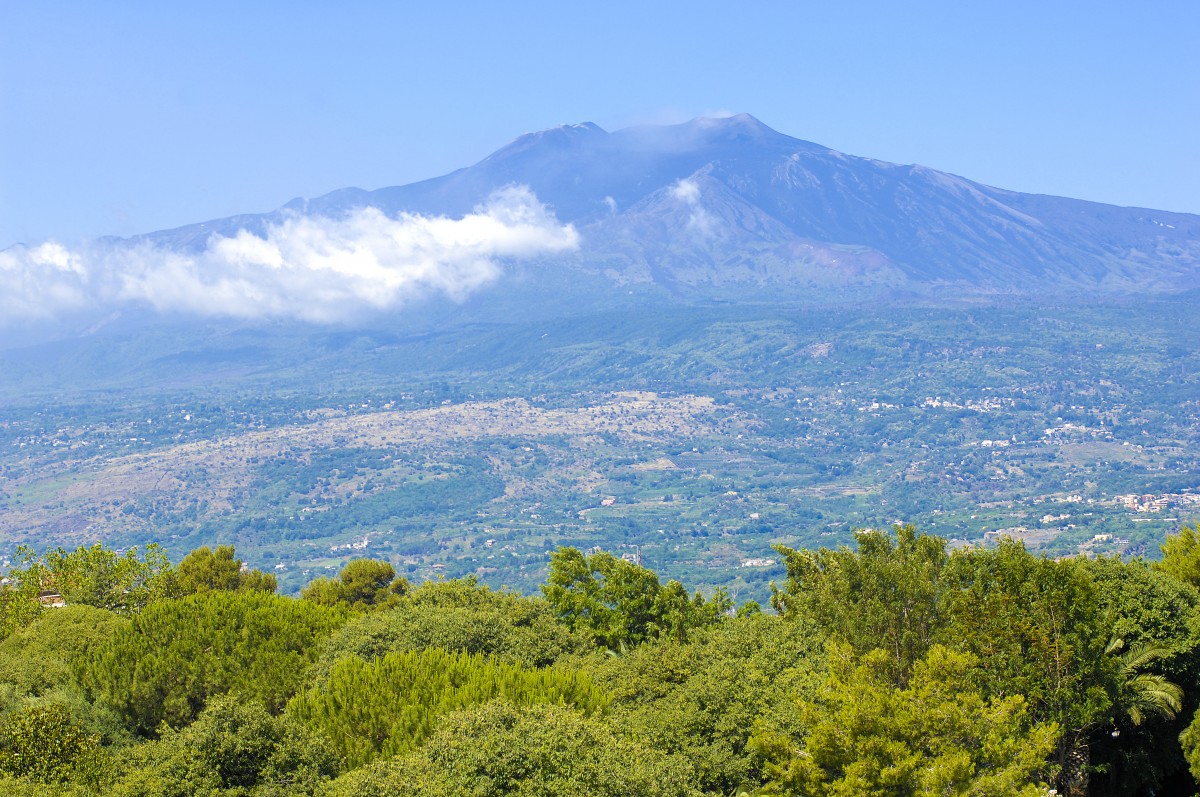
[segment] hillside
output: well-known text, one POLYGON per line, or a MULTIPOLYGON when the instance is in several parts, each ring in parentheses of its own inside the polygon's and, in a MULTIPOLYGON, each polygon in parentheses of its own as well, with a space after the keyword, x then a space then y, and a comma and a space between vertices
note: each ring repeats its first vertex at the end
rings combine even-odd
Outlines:
POLYGON ((363 550, 390 560, 413 580, 471 574, 490 584, 531 590, 544 576, 548 552, 559 544, 633 551, 666 576, 765 600, 769 580, 780 575, 771 544, 812 547, 850 541, 852 529, 910 521, 962 544, 986 542, 1002 532, 1053 555, 1077 552, 1153 556, 1164 535, 1199 516, 1197 382, 1200 366, 1200 321, 1188 301, 1128 302, 1104 306, 846 307, 830 310, 765 305, 592 312, 559 319, 529 318, 488 325, 443 324, 420 334, 387 329, 335 330, 298 325, 162 326, 1 353, 0 541, 51 546, 97 541, 120 546, 160 542, 173 557, 199 545, 235 543, 253 565, 274 570, 289 593, 363 550), (1158 508, 1117 498, 1132 495, 1163 499, 1158 508))

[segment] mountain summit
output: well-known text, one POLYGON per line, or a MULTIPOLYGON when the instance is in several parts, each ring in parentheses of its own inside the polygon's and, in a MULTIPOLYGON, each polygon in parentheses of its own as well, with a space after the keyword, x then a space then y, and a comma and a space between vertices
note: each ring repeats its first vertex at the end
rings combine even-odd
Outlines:
POLYGON ((580 234, 580 250, 554 258, 553 264, 599 285, 654 289, 678 296, 734 298, 756 294, 807 296, 819 291, 899 290, 920 292, 1025 294, 1186 290, 1200 285, 1200 216, 1134 208, 997 189, 923 166, 894 164, 845 154, 777 132, 746 113, 724 118, 700 118, 678 125, 632 127, 609 133, 593 123, 566 125, 522 136, 476 164, 435 179, 372 191, 350 188, 313 199, 293 201, 273 215, 240 217, 153 234, 150 239, 177 247, 201 246, 212 233, 258 232, 290 211, 334 217, 368 205, 390 214, 463 216, 504 186, 525 185, 563 221, 573 224, 580 234))

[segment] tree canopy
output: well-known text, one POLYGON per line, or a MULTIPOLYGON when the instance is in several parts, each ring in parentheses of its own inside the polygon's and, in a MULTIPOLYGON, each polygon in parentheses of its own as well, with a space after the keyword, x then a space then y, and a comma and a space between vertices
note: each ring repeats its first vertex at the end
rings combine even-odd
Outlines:
POLYGON ((215 590, 251 590, 267 592, 276 592, 277 581, 274 575, 245 567, 242 561, 236 558, 234 545, 219 546, 214 550, 206 546, 194 550, 181 560, 173 574, 173 594, 180 596, 215 590))
POLYGON ((179 728, 193 721, 211 697, 231 693, 278 712, 299 687, 322 642, 347 619, 345 611, 286 598, 259 591, 212 591, 153 603, 107 640, 94 648, 80 668, 80 680, 91 696, 119 711, 133 731, 146 736, 156 734, 161 723, 179 728))
POLYGON ((652 638, 666 637, 684 641, 691 629, 714 623, 733 606, 725 592, 719 592, 708 602, 698 593, 691 597, 678 581, 670 581, 663 586, 654 572, 601 550, 586 556, 576 548, 564 547, 554 552, 551 557, 548 580, 541 590, 559 618, 569 629, 590 634, 597 644, 613 649, 626 645, 635 645, 652 638))
MULTIPOLYGON (((1152 793, 1190 793, 1200 772, 1200 592, 1177 566, 1111 558, 1051 560, 1010 541, 948 551, 945 541, 902 525, 857 533, 857 546, 807 551, 782 547, 787 579, 773 589, 773 613, 733 605, 721 590, 708 599, 612 553, 562 548, 552 554, 541 597, 493 590, 468 577, 409 585, 388 562, 354 559, 334 578, 315 580, 299 598, 274 594, 273 579, 243 566, 230 546, 197 549, 173 568, 153 550, 120 554, 93 546, 20 558, 9 590, 1 593, 7 634, 0 642, 0 792, 19 796, 112 794, 127 797, 365 797, 378 794, 605 795, 1039 795, 1140 797, 1152 793), (33 590, 60 585, 66 607, 45 608, 33 590)), ((1168 560, 1190 552, 1187 528, 1165 546, 1168 560)))

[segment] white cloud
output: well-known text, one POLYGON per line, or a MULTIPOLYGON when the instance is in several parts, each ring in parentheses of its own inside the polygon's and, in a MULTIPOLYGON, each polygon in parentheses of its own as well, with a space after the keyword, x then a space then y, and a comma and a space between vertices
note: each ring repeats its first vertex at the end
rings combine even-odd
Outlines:
POLYGON ((54 243, 0 251, 0 323, 57 316, 76 309, 145 302, 159 311, 242 317, 287 317, 315 321, 345 320, 366 309, 391 309, 422 296, 439 293, 458 300, 500 276, 502 260, 526 258, 578 248, 578 236, 572 225, 561 226, 527 187, 509 187, 498 192, 462 219, 403 214, 394 219, 374 208, 361 208, 342 218, 291 216, 269 227, 264 238, 242 231, 231 237, 214 235, 200 254, 180 253, 145 243, 92 243, 73 251, 54 243))
POLYGON ((681 179, 671 187, 671 194, 677 200, 690 206, 690 210, 687 224, 688 228, 703 238, 712 238, 716 233, 717 220, 700 204, 701 194, 699 184, 693 179, 681 179))
POLYGON ((75 308, 86 305, 88 276, 83 258, 60 244, 49 242, 32 248, 16 247, 0 252, 0 323, 10 318, 27 318, 42 319, 52 317, 62 310, 75 308))
POLYGON ((698 203, 700 196, 700 190, 698 185, 694 180, 686 179, 680 179, 671 189, 673 197, 689 204, 694 205, 698 203))

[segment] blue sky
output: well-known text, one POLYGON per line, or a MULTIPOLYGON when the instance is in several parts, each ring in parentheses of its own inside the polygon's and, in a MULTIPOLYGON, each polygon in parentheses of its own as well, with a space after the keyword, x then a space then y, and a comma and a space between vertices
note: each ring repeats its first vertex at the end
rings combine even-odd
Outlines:
POLYGON ((593 121, 608 129, 723 112, 748 112, 782 132, 855 154, 938 168, 1006 188, 1200 214, 1200 3, 1188 2, 786 2, 711 3, 705 2, 510 3, 282 2, 0 2, 0 246, 53 239, 68 243, 106 234, 127 235, 233 214, 271 210, 295 196, 313 196, 350 185, 373 188, 431 177, 474 162, 523 132, 569 122, 593 121))

